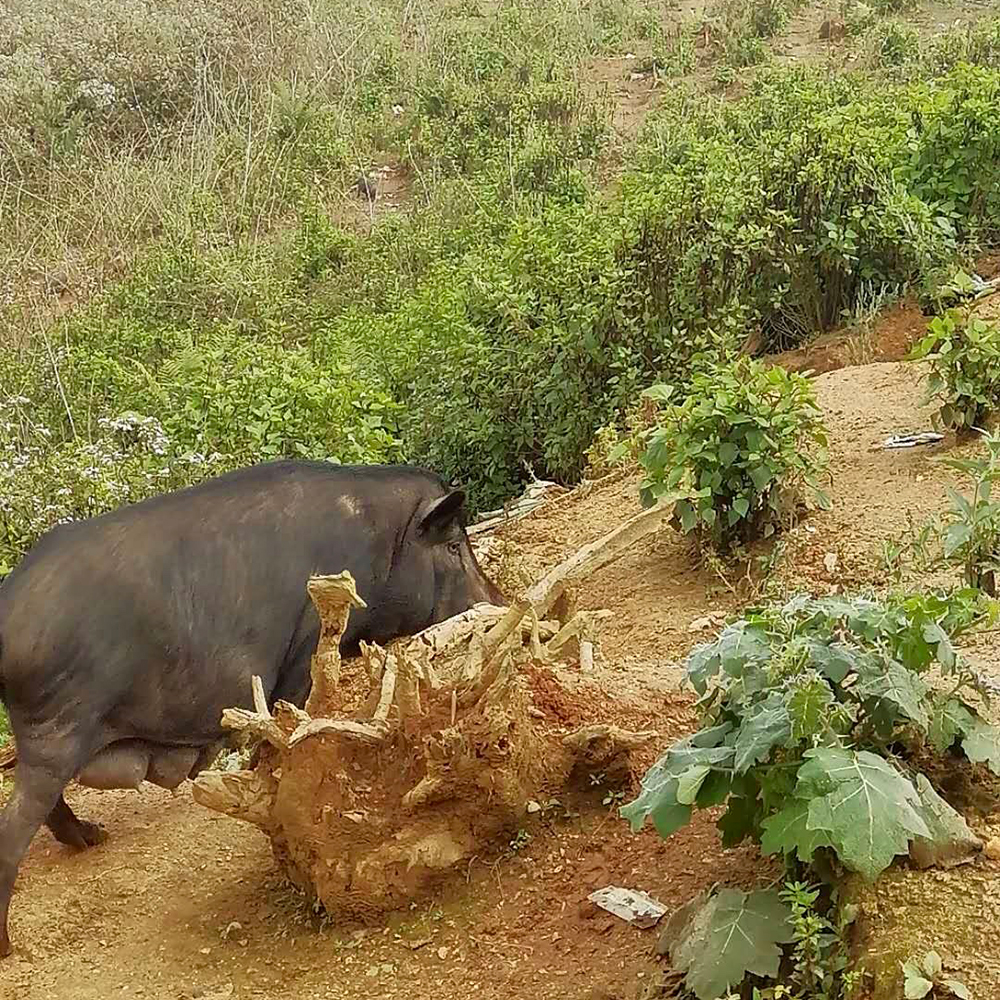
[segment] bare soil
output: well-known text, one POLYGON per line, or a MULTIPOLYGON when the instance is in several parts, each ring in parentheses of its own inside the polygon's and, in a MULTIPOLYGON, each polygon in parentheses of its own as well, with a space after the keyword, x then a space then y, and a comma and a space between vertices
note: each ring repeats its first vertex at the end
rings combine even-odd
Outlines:
MULTIPOLYGON (((70 789, 68 799, 82 815, 106 825, 109 842, 80 854, 58 845, 47 831, 39 832, 23 865, 12 909, 13 958, 0 965, 0 995, 14 1000, 213 997, 326 998, 399 997, 432 993, 444 1000, 475 994, 485 1000, 635 998, 659 970, 653 952, 656 932, 635 930, 585 902, 589 891, 612 883, 643 889, 673 907, 716 881, 750 885, 772 869, 751 847, 722 850, 711 816, 703 816, 665 843, 651 829, 634 836, 613 810, 633 789, 600 787, 570 795, 531 818, 511 843, 472 861, 464 879, 448 885, 426 904, 392 916, 382 930, 327 926, 278 875, 266 838, 254 828, 195 805, 186 786, 177 796, 149 787, 137 793, 70 789)), ((656 742, 636 755, 639 776, 667 744, 694 727, 690 696, 680 685, 682 657, 710 634, 703 618, 737 609, 750 591, 698 565, 687 542, 669 531, 628 553, 581 586, 578 606, 613 610, 603 643, 604 660, 590 677, 536 673, 531 684, 535 706, 551 721, 568 727, 601 720, 660 732, 656 742)), ((887 435, 927 429, 930 411, 920 408, 916 372, 910 363, 884 362, 827 372, 814 381, 830 430, 832 511, 812 514, 791 531, 776 580, 820 592, 884 579, 875 551, 882 538, 942 507, 952 475, 932 459, 954 445, 893 451, 879 447, 887 435)), ((501 530, 502 538, 533 576, 639 510, 635 476, 622 474, 550 502, 532 515, 501 530)), ((1000 655, 980 639, 975 653, 986 668, 1000 673, 1000 655)), ((890 313, 884 324, 886 341, 894 341, 900 317, 890 313)), ((986 861, 986 872, 1000 873, 999 863, 986 861)))

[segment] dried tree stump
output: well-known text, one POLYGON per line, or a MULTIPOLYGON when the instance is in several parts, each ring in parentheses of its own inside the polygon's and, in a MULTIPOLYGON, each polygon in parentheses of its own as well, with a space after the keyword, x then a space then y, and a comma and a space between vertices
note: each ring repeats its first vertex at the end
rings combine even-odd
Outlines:
POLYGON ((225 728, 258 736, 267 746, 253 771, 204 772, 194 780, 194 798, 205 806, 255 824, 270 837, 277 860, 289 877, 334 915, 369 921, 408 904, 522 821, 530 801, 558 793, 576 771, 627 773, 631 751, 654 736, 596 723, 570 734, 545 721, 533 707, 523 667, 528 664, 572 660, 592 670, 600 629, 610 611, 572 611, 572 602, 563 600, 571 583, 607 564, 640 539, 667 524, 671 506, 667 501, 633 518, 550 571, 508 609, 482 605, 387 647, 363 643, 360 656, 342 664, 338 646, 352 608, 365 606, 349 573, 310 578, 307 589, 321 620, 320 639, 311 663, 312 687, 305 712, 279 700, 269 709, 259 677, 253 679, 254 711, 228 709, 221 720, 225 728), (549 621, 546 616, 560 602, 567 614, 566 621, 549 621))

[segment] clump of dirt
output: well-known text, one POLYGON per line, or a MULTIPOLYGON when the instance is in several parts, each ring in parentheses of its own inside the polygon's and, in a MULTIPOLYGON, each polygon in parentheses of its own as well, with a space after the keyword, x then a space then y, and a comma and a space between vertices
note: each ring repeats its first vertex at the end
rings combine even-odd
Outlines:
MULTIPOLYGON (((977 1000, 998 1000, 1000 996, 1000 965, 995 942, 1000 920, 1000 861, 982 855, 976 863, 951 870, 918 871, 906 868, 891 868, 872 887, 855 878, 849 881, 844 898, 858 904, 860 913, 853 932, 855 956, 870 978, 870 1000, 895 1000, 903 994, 902 962, 920 960, 931 949, 941 954, 948 976, 964 983, 977 1000)), ((976 830, 983 839, 995 838, 1000 830, 1000 821, 976 830)))
POLYGON ((847 367, 875 362, 902 361, 917 341, 926 334, 928 320, 912 296, 884 311, 870 327, 864 326, 838 329, 818 336, 802 347, 771 356, 767 359, 792 372, 810 371, 820 375, 847 367))

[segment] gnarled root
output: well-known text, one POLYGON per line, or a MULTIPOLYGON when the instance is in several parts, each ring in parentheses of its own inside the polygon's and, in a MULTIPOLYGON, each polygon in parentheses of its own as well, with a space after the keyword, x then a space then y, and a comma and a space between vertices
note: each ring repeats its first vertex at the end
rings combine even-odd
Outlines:
POLYGON ((269 711, 259 679, 254 677, 254 711, 227 709, 222 722, 227 728, 257 735, 268 744, 255 771, 230 773, 205 772, 195 780, 195 798, 206 806, 253 822, 269 833, 277 859, 290 877, 333 912, 367 920, 407 903, 521 821, 531 800, 557 793, 577 771, 627 773, 631 752, 655 735, 597 723, 568 734, 544 722, 534 710, 524 668, 529 663, 593 661, 600 630, 611 612, 575 610, 569 585, 581 576, 591 573, 667 522, 669 510, 665 503, 634 518, 556 567, 508 609, 480 606, 388 647, 363 643, 360 657, 342 664, 338 646, 352 607, 364 606, 348 573, 309 580, 309 591, 323 626, 311 666, 312 688, 305 712, 279 700, 269 711))

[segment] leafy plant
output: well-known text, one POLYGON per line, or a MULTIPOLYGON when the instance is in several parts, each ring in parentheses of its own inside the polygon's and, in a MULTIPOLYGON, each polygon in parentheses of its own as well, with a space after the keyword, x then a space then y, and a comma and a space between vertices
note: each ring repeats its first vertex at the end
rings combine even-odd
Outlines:
POLYGON ((913 780, 921 774, 903 748, 915 745, 939 753, 956 746, 973 763, 983 762, 1000 775, 1000 730, 982 719, 970 701, 987 697, 977 679, 956 654, 952 638, 993 614, 993 605, 968 589, 945 597, 931 593, 899 596, 880 602, 864 599, 798 597, 782 605, 755 609, 725 628, 714 642, 697 647, 688 658, 685 674, 699 696, 700 730, 672 746, 644 777, 640 795, 620 811, 637 831, 648 817, 664 838, 689 822, 693 809, 727 804, 718 824, 727 847, 751 836, 765 852, 807 865, 827 856, 872 880, 916 839, 933 842, 932 819, 913 780), (933 664, 940 668, 949 686, 944 692, 932 688, 922 677, 933 664))
POLYGON ((916 344, 908 356, 912 360, 925 360, 930 364, 922 406, 934 399, 940 402, 934 415, 935 425, 965 430, 981 425, 986 416, 993 412, 1000 401, 1000 326, 974 316, 966 316, 958 309, 951 309, 942 316, 935 317, 929 322, 927 335, 916 344))
POLYGON ((716 1000, 741 983, 748 974, 771 978, 777 977, 782 956, 780 945, 793 941, 795 937, 790 908, 773 888, 748 893, 732 888, 724 888, 714 893, 700 895, 675 912, 664 931, 664 941, 669 947, 672 967, 686 973, 685 984, 700 1000, 716 1000))
POLYGON ((871 28, 865 38, 864 43, 869 63, 875 68, 891 68, 900 66, 916 57, 919 51, 919 35, 913 27, 897 20, 889 19, 876 22, 871 28))
POLYGON ((749 976, 756 983, 763 979, 779 980, 774 986, 753 989, 754 1000, 837 1000, 849 997, 858 977, 847 970, 848 955, 844 934, 855 915, 855 906, 844 906, 833 920, 821 912, 820 887, 790 880, 779 890, 768 888, 748 893, 731 888, 700 895, 672 914, 663 935, 674 968, 685 973, 685 986, 699 998, 737 1000, 741 994, 730 991, 741 986, 749 976))
POLYGON ((904 975, 904 997, 908 1000, 921 1000, 925 997, 932 996, 941 1000, 949 996, 964 1000, 971 1000, 971 994, 967 986, 960 981, 948 976, 944 973, 942 959, 936 951, 930 951, 920 960, 911 960, 901 964, 904 975))
POLYGON ((834 921, 821 913, 817 905, 822 887, 803 882, 787 881, 780 892, 782 900, 790 907, 793 932, 791 967, 787 976, 788 985, 797 990, 804 1000, 834 1000, 838 997, 850 997, 860 977, 858 972, 848 970, 849 956, 845 934, 858 913, 855 904, 841 905, 834 921))
POLYGON ((687 395, 677 402, 674 386, 654 385, 644 395, 662 405, 658 426, 649 434, 641 461, 646 473, 640 487, 642 502, 648 507, 663 495, 680 487, 692 489, 692 500, 678 502, 675 511, 683 532, 703 531, 715 546, 725 550, 735 541, 771 534, 790 513, 804 487, 822 507, 830 504, 817 482, 825 461, 826 435, 811 386, 805 377, 744 358, 693 376, 687 395))
POLYGON ((973 490, 971 500, 950 487, 951 510, 944 515, 941 533, 944 560, 962 566, 966 583, 970 586, 982 589, 991 596, 996 596, 996 574, 1000 567, 1000 503, 993 499, 993 486, 1000 478, 1000 432, 996 431, 983 437, 987 455, 973 458, 943 458, 938 460, 943 464, 965 474, 972 480, 973 490))

